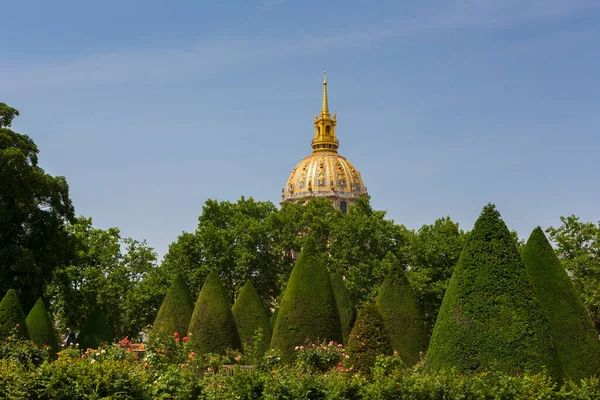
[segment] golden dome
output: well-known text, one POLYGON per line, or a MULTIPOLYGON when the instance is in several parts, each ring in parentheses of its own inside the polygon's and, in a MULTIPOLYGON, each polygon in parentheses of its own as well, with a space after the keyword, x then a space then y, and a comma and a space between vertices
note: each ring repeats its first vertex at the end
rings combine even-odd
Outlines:
POLYGON ((293 170, 282 193, 282 202, 291 201, 296 201, 311 197, 325 197, 334 200, 336 206, 345 212, 346 206, 354 203, 355 199, 367 193, 359 171, 344 157, 337 153, 339 145, 336 135, 336 113, 332 118, 329 114, 327 92, 327 83, 325 75, 323 94, 323 103, 321 112, 319 117, 315 116, 315 135, 312 141, 313 153, 301 161, 293 170))

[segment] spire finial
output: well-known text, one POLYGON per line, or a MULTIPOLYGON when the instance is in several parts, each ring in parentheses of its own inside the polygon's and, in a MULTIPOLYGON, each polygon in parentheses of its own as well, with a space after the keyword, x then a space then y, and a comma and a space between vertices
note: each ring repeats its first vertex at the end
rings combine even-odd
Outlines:
POLYGON ((323 92, 323 98, 321 116, 328 115, 329 115, 328 105, 327 88, 326 70, 324 70, 324 76, 323 87, 324 85, 323 92))

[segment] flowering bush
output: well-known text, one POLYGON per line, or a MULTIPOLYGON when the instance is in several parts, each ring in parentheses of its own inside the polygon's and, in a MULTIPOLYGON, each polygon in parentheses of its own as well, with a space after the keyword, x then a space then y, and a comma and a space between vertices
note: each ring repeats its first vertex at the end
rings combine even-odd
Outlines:
POLYGON ((51 350, 53 351, 49 346, 43 345, 41 348, 37 346, 32 342, 23 338, 20 332, 20 328, 18 323, 10 333, 10 335, 0 342, 0 359, 10 360, 18 362, 24 365, 30 365, 38 366, 44 361, 52 358, 51 350))
POLYGON ((304 371, 314 371, 325 372, 334 368, 346 370, 343 367, 343 362, 348 358, 345 352, 343 345, 332 341, 328 342, 323 342, 320 344, 313 343, 306 345, 295 347, 296 355, 296 364, 304 371))

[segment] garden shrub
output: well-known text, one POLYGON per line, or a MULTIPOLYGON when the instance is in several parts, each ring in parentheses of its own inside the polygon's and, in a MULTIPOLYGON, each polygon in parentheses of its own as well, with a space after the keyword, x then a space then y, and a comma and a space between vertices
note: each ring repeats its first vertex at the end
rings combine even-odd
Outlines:
MULTIPOLYGON (((383 318, 386 329, 390 337, 392 349, 398 352, 403 361, 408 365, 414 365, 419 361, 420 353, 426 351, 428 340, 425 322, 418 307, 416 296, 402 270, 395 263, 391 263, 394 267, 388 273, 380 289, 376 302, 377 307, 383 318)), ((394 257, 389 253, 387 259, 394 257)))
POLYGON ((560 376, 560 364, 548 322, 535 295, 524 266, 510 233, 495 206, 490 204, 485 207, 475 224, 452 275, 434 328, 427 356, 427 367, 431 370, 455 368, 459 371, 500 371, 512 374, 527 371, 538 372, 545 369, 553 376, 560 376))
POLYGON ((213 269, 207 277, 198 297, 190 323, 188 331, 191 336, 189 339, 190 345, 199 355, 210 353, 223 354, 228 348, 242 350, 239 336, 228 299, 222 282, 217 272, 213 269))
POLYGON ((88 348, 96 349, 103 343, 111 344, 114 338, 111 329, 103 311, 100 308, 96 307, 88 316, 80 332, 78 339, 80 348, 84 350, 88 348))
POLYGON ((354 309, 350 296, 350 294, 345 284, 342 276, 338 273, 332 273, 330 277, 338 311, 339 314, 343 338, 343 343, 346 344, 353 325, 355 316, 354 309))
POLYGON ((54 354, 59 351, 58 344, 57 335, 55 331, 54 326, 43 301, 42 298, 39 298, 29 313, 26 319, 26 323, 31 341, 40 347, 49 346, 54 354))
POLYGON ((182 334, 183 336, 187 335, 187 330, 189 326, 194 307, 194 301, 185 280, 181 275, 177 275, 165 297, 157 315, 149 335, 150 342, 159 341, 171 340, 175 332, 182 334))
POLYGON ((21 338, 28 338, 29 336, 26 323, 25 315, 17 296, 16 291, 10 288, 0 303, 0 338, 5 338, 12 334, 13 330, 17 327, 17 330, 21 338))
POLYGON ((578 296, 568 275, 540 227, 536 227, 530 236, 522 252, 522 258, 533 286, 534 291, 548 318, 553 336, 560 356, 565 376, 576 378, 589 377, 600 373, 600 343, 588 313, 578 296))
POLYGON ((280 350, 285 361, 294 360, 294 347, 304 344, 307 340, 311 342, 329 340, 342 343, 342 334, 340 320, 328 271, 318 250, 314 239, 310 235, 305 241, 304 245, 291 273, 279 310, 273 331, 271 343, 271 348, 280 350))
POLYGON ((232 312, 238 331, 242 345, 245 348, 251 349, 256 348, 258 354, 254 354, 255 357, 261 357, 269 348, 272 332, 267 313, 261 300, 258 295, 254 286, 249 279, 242 288, 232 308, 232 312), (253 339, 260 329, 261 338, 260 343, 253 343, 253 339))
POLYGON ((391 342, 382 317, 376 305, 372 303, 366 303, 359 312, 354 326, 350 335, 347 351, 350 356, 350 362, 355 369, 362 372, 369 373, 374 365, 376 358, 380 355, 390 355, 392 352, 391 342))

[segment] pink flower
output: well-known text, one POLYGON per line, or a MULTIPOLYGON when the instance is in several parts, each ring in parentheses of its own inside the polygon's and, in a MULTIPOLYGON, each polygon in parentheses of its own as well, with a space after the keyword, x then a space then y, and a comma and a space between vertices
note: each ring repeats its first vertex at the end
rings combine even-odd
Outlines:
POLYGON ((195 353, 193 352, 192 351, 189 355, 190 359, 191 358, 195 357, 195 353))
POLYGON ((16 328, 20 328, 20 324, 18 322, 16 325, 16 328))
POLYGON ((88 357, 84 354, 80 357, 83 359, 87 358, 88 357))
POLYGON ((183 336, 183 341, 186 342, 189 340, 187 336, 185 336, 184 338, 183 336))
POLYGON ((174 334, 174 338, 175 336, 176 338, 180 336, 179 335, 176 331, 174 334))
POLYGON ((180 341, 180 339, 176 337, 175 340, 176 343, 179 343, 180 341))
POLYGON ((339 345, 338 343, 338 348, 342 348, 343 346, 344 345, 340 343, 339 345))

